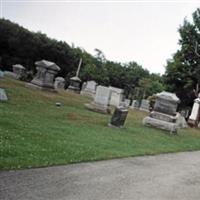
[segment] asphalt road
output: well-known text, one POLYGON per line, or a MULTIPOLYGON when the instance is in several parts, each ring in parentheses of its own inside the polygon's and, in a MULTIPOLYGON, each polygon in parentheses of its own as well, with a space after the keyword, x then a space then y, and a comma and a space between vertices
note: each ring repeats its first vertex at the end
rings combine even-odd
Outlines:
POLYGON ((75 164, 64 166, 44 168, 13 171, 0 171, 0 199, 3 200, 167 200, 200 200, 200 151, 196 152, 191 152, 171 154, 167 154, 155 156, 149 156, 111 160, 88 163, 75 164))

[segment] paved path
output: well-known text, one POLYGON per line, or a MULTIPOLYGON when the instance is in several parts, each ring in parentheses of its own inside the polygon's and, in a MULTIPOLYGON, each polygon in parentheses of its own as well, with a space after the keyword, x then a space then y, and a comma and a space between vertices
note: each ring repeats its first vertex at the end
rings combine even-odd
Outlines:
POLYGON ((4 172, 6 171, 0 172, 0 199, 3 200, 167 200, 200 200, 200 151, 195 152, 191 152, 140 157, 120 159, 88 163, 76 164, 65 166, 44 168, 40 169, 34 169, 14 171, 4 172))

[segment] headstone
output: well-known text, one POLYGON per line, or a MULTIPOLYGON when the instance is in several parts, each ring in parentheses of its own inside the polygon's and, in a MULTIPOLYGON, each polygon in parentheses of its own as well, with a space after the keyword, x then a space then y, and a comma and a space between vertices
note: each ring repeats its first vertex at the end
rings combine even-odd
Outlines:
POLYGON ((4 78, 4 72, 0 70, 0 78, 4 78))
POLYGON ((120 101, 121 103, 123 99, 123 94, 124 90, 119 88, 109 86, 111 87, 109 87, 111 91, 110 105, 116 106, 116 107, 120 105, 120 101))
POLYGON ((200 121, 200 97, 199 97, 195 99, 194 102, 191 114, 189 117, 188 122, 189 125, 193 127, 197 127, 200 121))
POLYGON ((22 65, 18 64, 14 64, 16 65, 13 65, 13 72, 16 76, 16 79, 20 79, 24 77, 25 77, 25 69, 22 65))
POLYGON ((143 99, 142 98, 141 104, 139 110, 149 112, 150 104, 149 100, 143 99))
POLYGON ((102 86, 98 86, 96 92, 95 96, 94 101, 89 104, 85 104, 86 107, 91 110, 102 113, 110 113, 109 103, 110 99, 111 92, 109 88, 107 87, 102 86))
POLYGON ((163 91, 163 92, 160 93, 156 95, 157 97, 154 107, 154 111, 151 112, 149 116, 144 118, 143 120, 143 124, 148 126, 152 126, 157 128, 165 130, 170 131, 170 133, 176 133, 178 127, 176 123, 177 115, 176 117, 177 113, 176 112, 178 104, 180 100, 179 99, 175 94, 163 91))
POLYGON ((62 77, 56 77, 55 80, 54 84, 54 88, 57 90, 64 90, 65 88, 65 79, 62 77))
POLYGON ((68 91, 72 91, 76 93, 80 93, 81 85, 81 79, 77 76, 79 76, 80 68, 82 63, 82 59, 80 59, 80 60, 76 74, 77 75, 71 78, 70 79, 70 84, 67 90, 68 91))
POLYGON ((6 93, 4 89, 0 88, 0 101, 4 101, 3 102, 8 100, 6 93))
POLYGON ((125 99, 124 103, 125 101, 125 106, 128 107, 130 106, 130 101, 131 103, 130 99, 125 99))
POLYGON ((138 109, 139 107, 139 101, 137 100, 133 100, 131 105, 130 108, 134 109, 138 109))
POLYGON ((124 126, 125 121, 127 117, 128 111, 128 109, 124 107, 116 107, 111 119, 111 122, 107 125, 121 128, 124 126))
POLYGON ((9 77, 12 78, 16 79, 17 78, 16 74, 10 71, 4 71, 4 75, 9 77))
POLYGON ((187 128, 188 126, 186 121, 184 117, 179 113, 177 115, 176 123, 179 129, 180 128, 187 128))
POLYGON ((26 85, 29 87, 30 87, 38 89, 45 90, 54 91, 54 78, 56 74, 57 74, 60 69, 55 63, 49 61, 43 60, 35 62, 36 67, 37 71, 36 75, 35 76, 31 82, 26 85))
POLYGON ((95 81, 87 81, 84 86, 85 87, 81 87, 84 89, 81 90, 81 94, 84 95, 94 97, 96 92, 97 84, 95 81))

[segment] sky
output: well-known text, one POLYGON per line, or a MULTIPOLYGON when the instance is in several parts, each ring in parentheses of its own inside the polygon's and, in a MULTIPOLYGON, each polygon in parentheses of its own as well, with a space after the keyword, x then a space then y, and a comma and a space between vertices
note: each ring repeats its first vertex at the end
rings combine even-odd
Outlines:
POLYGON ((119 1, 99 0, 75 1, 59 0, 55 1, 51 0, 0 0, 0 16, 10 20, 32 31, 40 31, 50 37, 59 40, 65 41, 70 45, 74 44, 76 47, 80 47, 95 56, 94 48, 100 49, 105 55, 108 60, 124 63, 132 61, 136 62, 153 73, 164 74, 167 59, 173 58, 171 57, 179 48, 178 42, 179 38, 178 28, 182 25, 185 18, 191 20, 191 15, 200 5, 200 0, 183 1, 179 0, 146 1, 142 0, 138 1, 130 0, 119 1))

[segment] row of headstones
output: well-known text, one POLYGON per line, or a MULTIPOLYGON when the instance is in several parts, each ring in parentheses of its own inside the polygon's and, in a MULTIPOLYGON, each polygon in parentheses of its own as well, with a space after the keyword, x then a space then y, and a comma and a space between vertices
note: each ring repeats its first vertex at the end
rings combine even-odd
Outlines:
MULTIPOLYGON (((170 93, 166 92, 163 92, 157 95, 157 99, 154 107, 154 111, 150 113, 149 117, 145 118, 143 122, 145 125, 149 125, 157 127, 163 129, 168 130, 171 132, 176 132, 177 128, 176 124, 174 124, 177 118, 176 114, 177 104, 179 101, 175 94, 170 93)), ((87 108, 100 112, 106 113, 110 112, 109 105, 113 103, 116 106, 118 106, 121 113, 121 115, 117 117, 113 116, 114 119, 118 118, 119 119, 123 118, 124 122, 123 111, 127 112, 127 108, 130 104, 130 100, 122 101, 123 90, 116 88, 110 87, 98 86, 95 94, 94 101, 89 104, 85 104, 87 108), (111 97, 111 93, 113 94, 111 97)), ((37 71, 36 75, 33 80, 26 85, 36 88, 54 90, 55 83, 59 87, 63 87, 64 83, 60 85, 57 83, 64 82, 63 78, 57 78, 54 84, 54 78, 57 73, 60 69, 56 64, 45 60, 35 62, 37 71)), ((200 107, 200 98, 196 98, 189 120, 189 123, 195 126, 199 123, 200 107)), ((23 75, 25 71, 24 67, 20 65, 13 65, 13 74, 8 72, 5 74, 19 78, 23 75)), ((76 92, 79 92, 80 84, 80 79, 76 76, 69 79, 72 81, 68 89, 73 90, 76 92)), ((149 110, 149 102, 146 100, 142 100, 140 110, 149 110)), ((133 107, 137 107, 138 102, 133 100, 132 105, 133 107)), ((86 86, 83 91, 84 94, 87 90, 92 88, 86 86)), ((115 114, 120 112, 114 112, 115 114)), ((3 76, 1 72, 1 76, 3 76)))

